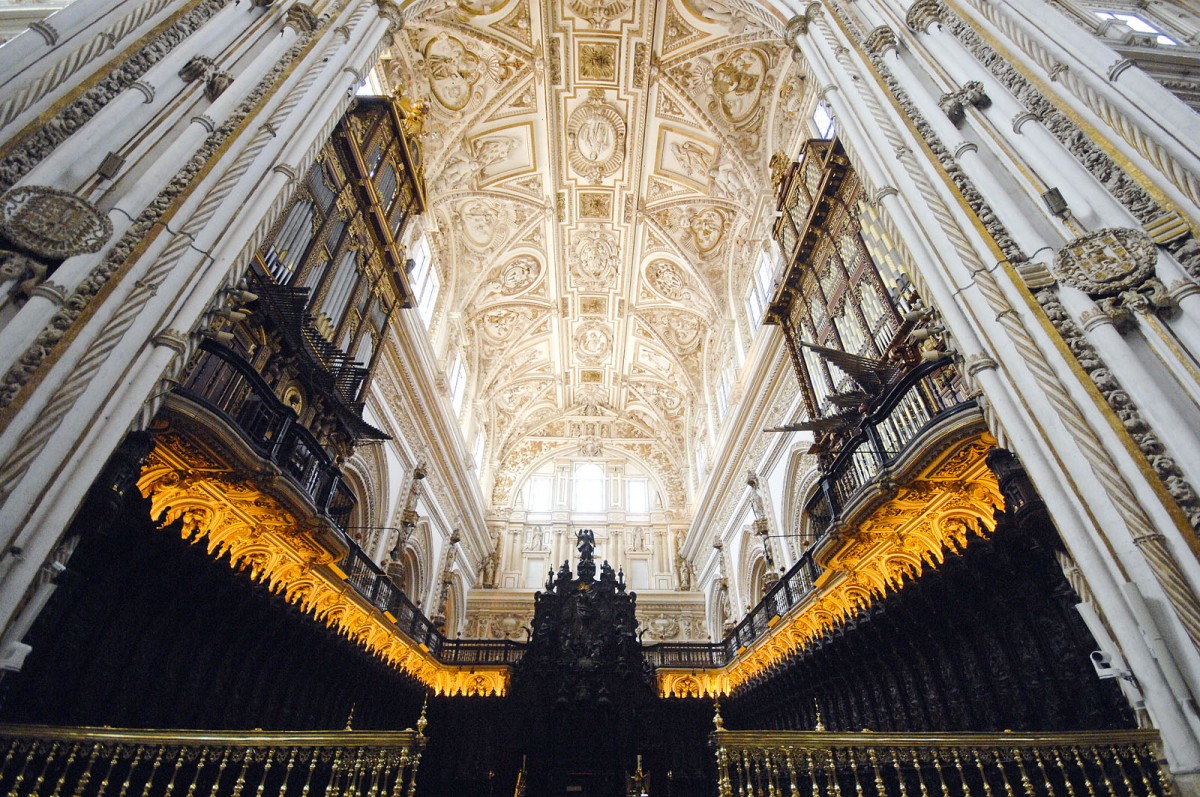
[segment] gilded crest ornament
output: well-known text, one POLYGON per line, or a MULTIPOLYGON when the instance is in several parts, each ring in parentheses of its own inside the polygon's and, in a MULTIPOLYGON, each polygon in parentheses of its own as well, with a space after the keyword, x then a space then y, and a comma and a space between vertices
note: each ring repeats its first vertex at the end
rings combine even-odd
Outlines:
POLYGON ((568 160, 575 171, 596 181, 617 171, 624 162, 625 152, 626 124, 617 108, 605 100, 603 90, 591 89, 587 101, 572 112, 567 122, 568 160))
POLYGON ((1142 230, 1127 228, 1106 228, 1079 237, 1062 247, 1054 257, 1053 268, 1056 275, 1063 284, 1080 289, 1094 298, 1112 296, 1125 291, 1136 289, 1153 276, 1157 258, 1156 246, 1150 236, 1142 230))
POLYGON ((113 228, 110 220, 86 201, 67 191, 39 186, 22 186, 10 190, 0 200, 0 232, 13 244, 44 258, 59 259, 98 251, 112 234, 113 228))
POLYGON ((743 48, 735 51, 713 66, 709 83, 714 100, 709 106, 734 127, 739 127, 754 120, 760 107, 763 88, 768 71, 767 59, 755 48, 743 48))

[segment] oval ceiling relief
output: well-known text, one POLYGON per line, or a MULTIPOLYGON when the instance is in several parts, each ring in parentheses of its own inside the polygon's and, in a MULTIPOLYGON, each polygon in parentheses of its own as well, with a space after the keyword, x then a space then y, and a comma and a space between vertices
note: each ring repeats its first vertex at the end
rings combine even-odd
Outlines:
POLYGON ((730 53, 713 66, 710 85, 714 96, 713 106, 725 120, 735 127, 750 120, 759 108, 763 87, 768 69, 766 60, 761 52, 752 48, 741 48, 730 53))
POLYGON ((456 111, 465 107, 471 98, 474 87, 484 72, 483 64, 480 58, 468 49, 460 39, 441 32, 427 42, 424 49, 424 55, 431 91, 438 102, 449 110, 456 111))
POLYGON ((596 181, 617 171, 624 161, 625 151, 626 125, 617 108, 604 100, 604 91, 600 89, 591 89, 588 94, 588 100, 572 112, 567 123, 568 158, 573 169, 579 173, 596 181))
POLYGON ((656 260, 649 264, 646 270, 646 279, 652 289, 666 299, 675 300, 683 300, 691 297, 691 292, 687 287, 686 281, 679 267, 667 260, 656 260))
POLYGON ((581 360, 590 364, 596 364, 607 358, 611 351, 612 345, 612 335, 607 325, 594 321, 587 321, 580 325, 574 337, 577 352, 581 360))
POLYGON ((488 287, 493 291, 507 296, 511 296, 522 292, 535 283, 541 274, 541 266, 537 259, 530 256, 520 256, 511 259, 496 271, 494 282, 488 287))

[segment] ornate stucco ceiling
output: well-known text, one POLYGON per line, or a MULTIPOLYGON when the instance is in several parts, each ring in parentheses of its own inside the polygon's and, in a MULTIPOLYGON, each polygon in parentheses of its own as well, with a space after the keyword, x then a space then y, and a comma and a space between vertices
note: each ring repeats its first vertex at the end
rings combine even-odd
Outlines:
POLYGON ((429 101, 424 148, 431 207, 437 232, 431 236, 443 283, 437 320, 465 354, 470 379, 466 405, 486 435, 485 481, 494 506, 508 505, 515 479, 534 461, 565 446, 589 455, 606 446, 636 458, 662 480, 671 509, 686 506, 696 445, 708 436, 707 416, 716 380, 733 355, 733 321, 772 215, 768 165, 773 152, 791 152, 802 127, 803 86, 781 38, 782 21, 753 4, 699 0, 443 0, 413 5, 378 71, 388 89, 429 101))

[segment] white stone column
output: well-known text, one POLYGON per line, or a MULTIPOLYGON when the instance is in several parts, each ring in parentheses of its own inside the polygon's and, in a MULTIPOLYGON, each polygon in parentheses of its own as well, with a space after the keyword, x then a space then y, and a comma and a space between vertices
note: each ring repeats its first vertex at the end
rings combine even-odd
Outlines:
MULTIPOLYGON (((88 375, 87 388, 60 420, 47 445, 39 450, 7 497, 0 526, 19 535, 8 542, 23 549, 20 557, 8 555, 0 595, 4 622, 71 516, 106 458, 140 414, 142 402, 154 392, 165 369, 181 353, 179 344, 202 316, 213 296, 228 281, 230 264, 247 255, 248 240, 275 197, 262 192, 271 182, 285 180, 286 173, 269 172, 282 150, 292 151, 302 158, 320 146, 319 136, 326 134, 325 119, 309 118, 301 108, 340 114, 349 98, 340 67, 349 60, 361 71, 376 54, 388 26, 371 3, 360 4, 372 10, 366 16, 345 12, 350 19, 359 19, 340 58, 321 59, 322 51, 315 48, 305 56, 308 67, 297 69, 286 85, 304 87, 300 95, 288 98, 286 90, 262 99, 265 107, 291 104, 279 121, 277 135, 258 150, 231 146, 218 168, 204 178, 187 197, 175 221, 186 230, 191 215, 204 205, 226 172, 239 158, 249 158, 248 166, 212 215, 199 218, 195 242, 166 274, 141 311, 140 320, 158 319, 159 324, 141 323, 126 329, 96 373, 88 375), (312 70, 312 81, 299 77, 312 70)), ((95 334, 103 338, 123 311, 124 297, 139 289, 137 275, 158 262, 161 248, 144 252, 118 292, 103 303, 5 432, 9 441, 26 438, 42 420, 42 408, 53 392, 62 395, 76 376, 76 363, 93 348, 95 334)), ((262 133, 261 126, 250 126, 236 144, 244 144, 262 133)), ((331 24, 324 32, 335 42, 337 36, 331 24)), ((162 245, 171 246, 170 235, 162 245)))

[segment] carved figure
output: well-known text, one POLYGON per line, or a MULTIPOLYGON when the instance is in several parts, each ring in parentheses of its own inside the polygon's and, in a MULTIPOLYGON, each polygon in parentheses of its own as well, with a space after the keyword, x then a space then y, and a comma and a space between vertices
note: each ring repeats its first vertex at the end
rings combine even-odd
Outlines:
POLYGON ((432 93, 439 103, 450 110, 460 110, 466 106, 471 97, 472 89, 483 73, 481 58, 467 48, 461 40, 442 32, 430 40, 425 46, 424 53, 432 93))

